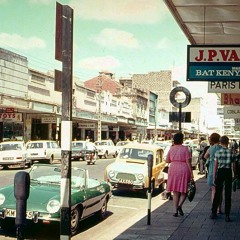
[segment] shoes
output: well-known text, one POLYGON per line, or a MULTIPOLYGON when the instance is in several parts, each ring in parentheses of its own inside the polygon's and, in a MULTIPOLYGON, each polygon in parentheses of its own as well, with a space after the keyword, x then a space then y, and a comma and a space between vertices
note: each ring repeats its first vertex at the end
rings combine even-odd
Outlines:
POLYGON ((178 210, 179 214, 182 216, 184 216, 184 214, 180 205, 177 210, 178 210))
POLYGON ((177 213, 173 214, 174 217, 178 217, 178 212, 175 212, 177 213))
POLYGON ((217 219, 217 214, 216 213, 212 213, 210 216, 210 219, 217 219))
POLYGON ((219 209, 218 214, 222 214, 224 213, 220 210, 219 209))
POLYGON ((226 214, 225 220, 226 222, 230 222, 230 217, 227 215, 226 214))

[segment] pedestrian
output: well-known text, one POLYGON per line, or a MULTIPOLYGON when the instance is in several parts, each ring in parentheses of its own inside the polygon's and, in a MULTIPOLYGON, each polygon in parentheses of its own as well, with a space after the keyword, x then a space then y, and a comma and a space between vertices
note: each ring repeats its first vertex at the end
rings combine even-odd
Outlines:
POLYGON ((198 162, 199 170, 198 174, 200 175, 204 175, 205 174, 204 165, 204 150, 208 145, 204 138, 201 138, 199 146, 199 155, 198 162))
MULTIPOLYGON (((220 141, 220 135, 217 133, 212 133, 209 138, 210 147, 208 149, 204 156, 205 159, 207 159, 207 166, 208 170, 207 179, 207 183, 211 189, 211 203, 212 205, 213 201, 215 193, 215 185, 213 180, 214 160, 216 151, 220 149, 221 148, 220 141)), ((222 213, 221 206, 221 200, 219 203, 218 213, 220 214, 222 213)))
POLYGON ((170 163, 168 171, 167 190, 169 192, 173 192, 173 200, 174 206, 176 211, 173 216, 177 218, 179 213, 182 217, 184 214, 182 208, 182 206, 186 199, 187 195, 187 187, 189 180, 193 179, 193 175, 191 163, 191 154, 188 147, 183 145, 183 140, 184 136, 181 132, 174 134, 173 141, 174 145, 170 149, 166 157, 166 163, 170 163))
POLYGON ((210 216, 211 219, 216 219, 217 217, 217 209, 222 196, 223 190, 223 186, 225 189, 225 220, 226 222, 230 222, 230 216, 229 218, 231 208, 231 204, 232 184, 232 178, 236 176, 235 163, 235 159, 231 151, 228 147, 229 143, 229 138, 226 136, 222 136, 220 139, 220 143, 222 147, 222 148, 218 150, 215 154, 214 171, 213 178, 216 189, 212 205, 212 212, 210 216), (232 171, 234 175, 232 177, 232 171))

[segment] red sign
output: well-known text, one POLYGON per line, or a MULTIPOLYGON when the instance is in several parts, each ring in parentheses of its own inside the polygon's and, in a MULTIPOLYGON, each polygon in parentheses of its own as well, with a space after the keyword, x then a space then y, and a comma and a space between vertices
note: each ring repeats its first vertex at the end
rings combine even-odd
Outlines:
POLYGON ((7 113, 14 113, 14 108, 6 108, 5 111, 7 113))
POLYGON ((221 96, 221 104, 224 105, 240 105, 240 94, 234 94, 226 93, 222 93, 221 96))

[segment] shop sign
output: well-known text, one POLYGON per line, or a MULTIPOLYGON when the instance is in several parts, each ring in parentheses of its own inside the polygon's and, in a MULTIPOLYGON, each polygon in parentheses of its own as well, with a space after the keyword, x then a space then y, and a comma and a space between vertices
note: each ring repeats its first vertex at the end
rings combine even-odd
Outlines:
POLYGON ((119 116, 117 118, 118 122, 125 123, 129 122, 128 121, 127 118, 119 116))
POLYGON ((109 130, 107 125, 102 125, 101 128, 102 131, 108 131, 109 130))
POLYGON ((240 105, 240 94, 234 94, 226 93, 222 93, 221 96, 221 105, 240 105))
POLYGON ((117 123, 117 118, 112 116, 102 115, 102 121, 112 123, 117 123))
POLYGON ((240 45, 188 45, 187 52, 187 80, 190 81, 238 81, 240 77, 240 45))
POLYGON ((135 120, 133 119, 128 119, 128 124, 136 125, 135 124, 135 120))
POLYGON ((232 119, 239 118, 240 114, 240 107, 238 106, 225 106, 224 109, 224 118, 227 119, 232 119))
POLYGON ((235 121, 235 126, 239 126, 240 128, 240 118, 236 118, 235 121))
POLYGON ((0 113, 0 120, 1 122, 5 121, 12 122, 22 122, 22 113, 0 113))
POLYGON ((240 82, 232 81, 223 82, 217 81, 209 81, 208 84, 208 92, 211 93, 239 93, 240 89, 240 82))
POLYGON ((94 129, 96 128, 96 124, 94 123, 79 123, 78 126, 80 128, 94 129))
POLYGON ((47 124, 50 123, 57 123, 57 118, 55 117, 42 117, 41 119, 41 123, 47 124))

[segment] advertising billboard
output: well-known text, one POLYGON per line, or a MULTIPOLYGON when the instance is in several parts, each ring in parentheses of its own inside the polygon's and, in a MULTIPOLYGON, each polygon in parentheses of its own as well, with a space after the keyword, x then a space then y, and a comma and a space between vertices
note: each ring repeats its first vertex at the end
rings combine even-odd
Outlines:
POLYGON ((240 45, 188 45, 187 52, 187 81, 240 81, 240 45))

